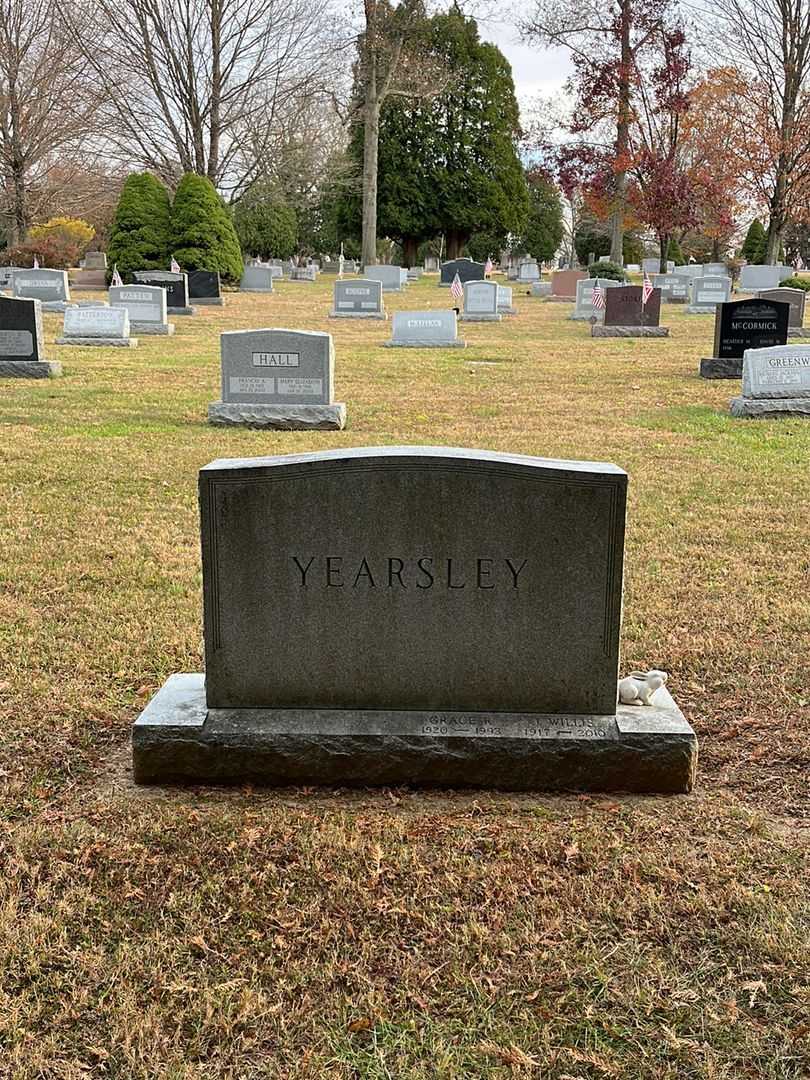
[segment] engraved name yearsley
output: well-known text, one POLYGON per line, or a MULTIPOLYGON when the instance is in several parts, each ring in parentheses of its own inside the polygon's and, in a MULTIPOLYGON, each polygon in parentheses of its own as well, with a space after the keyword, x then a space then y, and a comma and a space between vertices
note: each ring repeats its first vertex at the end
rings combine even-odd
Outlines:
POLYGON ((503 589, 519 590, 528 581, 527 559, 509 558, 469 557, 465 558, 424 556, 413 558, 402 558, 395 556, 351 557, 333 556, 290 556, 290 567, 300 588, 341 588, 434 589, 460 590, 468 588, 484 590, 503 589))

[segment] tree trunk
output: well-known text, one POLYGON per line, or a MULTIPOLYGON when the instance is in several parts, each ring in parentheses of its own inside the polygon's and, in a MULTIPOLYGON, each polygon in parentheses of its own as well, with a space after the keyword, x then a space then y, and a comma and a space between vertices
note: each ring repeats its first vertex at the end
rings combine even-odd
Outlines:
POLYGON ((786 216, 785 210, 786 172, 780 159, 774 190, 770 202, 769 211, 770 209, 765 260, 765 264, 774 265, 778 262, 786 216))
POLYGON ((715 237, 712 242, 712 261, 717 262, 721 261, 720 247, 720 243, 719 238, 715 237))
POLYGON ((663 235, 659 235, 659 272, 662 274, 666 274, 667 270, 667 256, 670 236, 661 234, 663 235))
POLYGON ((464 246, 469 238, 467 233, 454 230, 449 230, 446 235, 447 249, 446 260, 453 260, 459 258, 464 246))
POLYGON ((616 158, 617 167, 614 183, 614 203, 610 221, 611 227, 611 244, 610 259, 618 265, 623 265, 623 241, 627 178, 626 167, 629 148, 630 108, 630 80, 632 61, 630 38, 631 24, 631 0, 621 0, 620 10, 621 57, 620 64, 617 117, 616 158))
POLYGON ((376 248, 377 242, 377 193, 380 107, 374 96, 368 96, 364 111, 364 151, 363 174, 362 223, 362 250, 361 257, 363 266, 375 265, 377 258, 376 248))
POLYGON ((418 241, 416 237, 408 236, 403 238, 402 242, 403 256, 403 263, 406 268, 410 268, 416 266, 417 261, 418 241))
POLYGON ((27 197, 24 167, 20 161, 13 161, 11 171, 11 213, 7 231, 7 241, 9 247, 24 243, 30 223, 27 208, 27 197))

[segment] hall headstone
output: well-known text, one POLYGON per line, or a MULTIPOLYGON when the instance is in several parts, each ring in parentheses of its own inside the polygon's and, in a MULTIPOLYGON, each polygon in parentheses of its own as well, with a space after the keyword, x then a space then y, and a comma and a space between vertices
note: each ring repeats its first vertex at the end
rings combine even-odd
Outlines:
POLYGON ((743 356, 746 350, 772 347, 786 344, 790 309, 789 304, 753 298, 717 305, 715 320, 714 356, 700 360, 700 376, 710 379, 741 378, 743 356))
POLYGON ((59 377, 62 373, 61 363, 45 360, 41 304, 39 300, 18 298, 0 297, 0 378, 29 378, 36 379, 59 377))
POLYGON ((331 318, 354 318, 385 319, 386 315, 383 302, 382 283, 378 280, 354 278, 348 280, 339 280, 334 283, 333 309, 330 313, 331 318))
POLYGON ((208 419, 211 424, 287 430, 339 430, 345 426, 346 406, 333 400, 334 360, 334 344, 330 333, 284 329, 261 329, 226 332, 221 335, 222 400, 209 406, 208 419))

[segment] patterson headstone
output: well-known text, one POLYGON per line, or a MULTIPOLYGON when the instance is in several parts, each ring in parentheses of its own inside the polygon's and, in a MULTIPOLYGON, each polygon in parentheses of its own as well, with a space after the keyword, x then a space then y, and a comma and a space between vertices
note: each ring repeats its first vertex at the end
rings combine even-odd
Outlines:
POLYGON ((382 281, 353 278, 349 280, 337 280, 334 284, 333 308, 329 317, 334 318, 351 318, 386 319, 382 295, 382 281))
POLYGON ((642 286, 621 286, 607 290, 604 317, 604 325, 593 325, 591 331, 593 337, 663 337, 669 335, 669 328, 659 326, 661 294, 659 289, 653 289, 648 298, 646 304, 642 305, 642 286))
POLYGON ((736 417, 759 418, 774 418, 794 416, 810 418, 810 346, 787 345, 746 351, 743 358, 743 372, 742 395, 731 400, 731 414, 736 417))
POLYGON ((460 321, 501 321, 502 317, 498 309, 498 284, 490 281, 469 281, 463 285, 463 310, 460 317, 460 321))
POLYGON ((742 359, 746 350, 771 347, 786 344, 789 315, 789 304, 753 298, 721 304, 716 309, 715 323, 714 356, 700 360, 700 374, 703 378, 716 379, 740 378, 742 374, 742 359))
POLYGON ((48 269, 24 269, 14 271, 12 275, 12 292, 15 297, 41 300, 42 310, 50 312, 64 312, 70 301, 70 292, 67 271, 48 269))
POLYGON ((221 334, 222 401, 209 405, 209 423, 286 430, 343 429, 346 418, 346 405, 333 401, 334 347, 331 335, 321 332, 280 329, 264 329, 228 332, 221 334))
POLYGON ((134 771, 137 782, 399 785, 688 792, 693 786, 697 752, 695 734, 662 686, 649 706, 617 705, 627 476, 613 465, 549 460, 479 451, 426 447, 385 447, 213 462, 200 472, 206 674, 172 675, 132 728, 134 771))
POLYGON ((109 300, 111 308, 124 308, 129 316, 131 333, 147 335, 169 335, 174 333, 174 324, 168 323, 167 316, 166 291, 160 286, 132 285, 114 286, 109 289, 109 300))
POLYGON ((44 359, 41 301, 31 299, 0 297, 0 378, 48 378, 61 376, 62 372, 61 363, 44 359))
POLYGON ((276 265, 267 266, 253 264, 255 265, 245 265, 240 284, 240 291, 273 293, 273 277, 281 276, 283 272, 281 267, 276 265))
POLYGON ((465 347, 467 342, 457 337, 457 320, 455 310, 439 310, 422 311, 398 311, 393 314, 391 339, 383 343, 387 347, 413 347, 417 348, 446 347, 465 347))
POLYGON ((125 308, 99 307, 68 308, 64 314, 63 336, 55 340, 57 345, 132 347, 137 346, 139 340, 130 337, 129 315, 125 308))

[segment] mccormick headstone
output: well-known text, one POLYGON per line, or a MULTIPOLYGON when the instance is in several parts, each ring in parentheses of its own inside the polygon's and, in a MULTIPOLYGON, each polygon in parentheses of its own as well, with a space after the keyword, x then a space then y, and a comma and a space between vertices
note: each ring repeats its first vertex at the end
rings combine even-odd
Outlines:
POLYGON ((653 289, 644 305, 642 305, 642 287, 633 285, 612 288, 607 291, 603 326, 592 325, 592 337, 663 337, 669 335, 669 328, 659 326, 661 293, 659 289, 653 289))
POLYGON ((654 275, 652 279, 653 286, 661 290, 662 301, 671 303, 684 304, 688 301, 689 295, 690 280, 687 276, 672 273, 654 275))
POLYGON ((577 282, 577 289, 575 309, 567 318, 577 321, 589 321, 594 317, 598 323, 604 320, 605 308, 593 308, 593 291, 597 285, 606 290, 617 287, 619 283, 612 279, 600 278, 586 278, 577 282))
POLYGON ((41 301, 30 299, 0 297, 0 378, 42 378, 57 377, 62 374, 61 363, 44 359, 41 301))
POLYGON ((700 360, 700 375, 705 378, 716 379, 740 378, 742 373, 742 359, 746 350, 786 345, 789 315, 789 304, 753 298, 717 305, 715 320, 714 357, 700 360))
POLYGON ((383 292, 397 292, 402 291, 402 268, 396 265, 384 264, 375 264, 377 265, 366 266, 364 272, 364 277, 368 280, 375 280, 381 283, 383 292))
POLYGON ((413 347, 417 348, 446 347, 465 347, 467 342, 457 337, 457 319, 455 311, 438 309, 425 311, 398 311, 393 314, 391 339, 383 343, 387 347, 413 347))
POLYGON ((778 265, 748 265, 743 267, 740 274, 739 284, 741 291, 752 292, 777 288, 782 281, 792 275, 791 268, 778 265))
POLYGON ((705 274, 701 277, 694 279, 691 283, 691 294, 690 303, 686 309, 686 314, 714 314, 718 304, 730 301, 732 281, 729 276, 713 276, 705 274))
POLYGON ((142 783, 192 782, 370 785, 689 792, 694 784, 696 737, 663 685, 646 706, 617 705, 627 475, 611 464, 543 459, 441 447, 382 447, 211 462, 199 475, 206 674, 173 675, 135 722, 132 737, 135 781, 142 783))
POLYGON ((517 315, 517 308, 513 306, 513 292, 512 287, 498 285, 497 302, 498 311, 504 315, 517 315))
POLYGON ((383 302, 381 281, 358 278, 347 280, 337 280, 334 284, 333 310, 329 313, 331 318, 354 318, 385 319, 386 315, 383 302))
POLYGON ((574 301, 576 296, 576 286, 577 282, 588 278, 588 272, 579 270, 560 270, 551 275, 551 299, 574 301))
POLYGON ((167 316, 166 291, 160 286, 133 285, 112 286, 109 290, 110 308, 124 308, 129 316, 131 333, 147 335, 169 335, 174 333, 174 324, 168 323, 167 316))
POLYGON ((209 406, 208 417, 210 423, 285 430, 343 429, 346 418, 346 406, 333 400, 334 348, 332 337, 328 333, 282 329, 262 329, 227 332, 221 335, 222 400, 209 406))
POLYGON ((43 311, 64 311, 70 300, 70 292, 67 272, 62 270, 46 269, 23 269, 12 272, 12 290, 15 297, 41 300, 43 311))
POLYGON ((197 304, 209 306, 224 306, 224 301, 221 293, 220 272, 205 270, 196 270, 188 272, 188 282, 189 300, 197 304))
POLYGON ((135 347, 138 343, 137 338, 131 338, 128 311, 123 308, 101 307, 83 307, 81 308, 68 308, 64 314, 63 336, 56 339, 56 344, 63 345, 92 346, 135 347))
POLYGON ((757 298, 767 300, 788 303, 790 308, 788 330, 788 337, 810 337, 810 329, 804 331, 804 322, 805 306, 807 293, 802 288, 783 288, 764 290, 757 293, 757 298))
POLYGON ((491 281, 469 281, 463 285, 463 310, 460 317, 461 321, 501 321, 502 317, 498 310, 498 284, 491 281))
POLYGON ((475 280, 485 280, 485 264, 476 262, 465 258, 461 258, 444 262, 441 267, 440 285, 450 287, 457 273, 462 284, 475 280))
POLYGON ((269 266, 245 265, 240 283, 240 291, 261 292, 273 293, 273 278, 284 274, 281 266, 273 264, 269 266))
POLYGON ((786 345, 776 347, 747 350, 743 358, 742 395, 731 400, 731 412, 733 416, 771 418, 790 416, 810 417, 810 346, 786 345))
POLYGON ((167 298, 167 314, 172 315, 194 315, 194 308, 189 306, 188 287, 188 275, 182 272, 176 273, 171 271, 152 270, 148 271, 138 271, 133 274, 138 283, 161 287, 166 290, 167 298))

